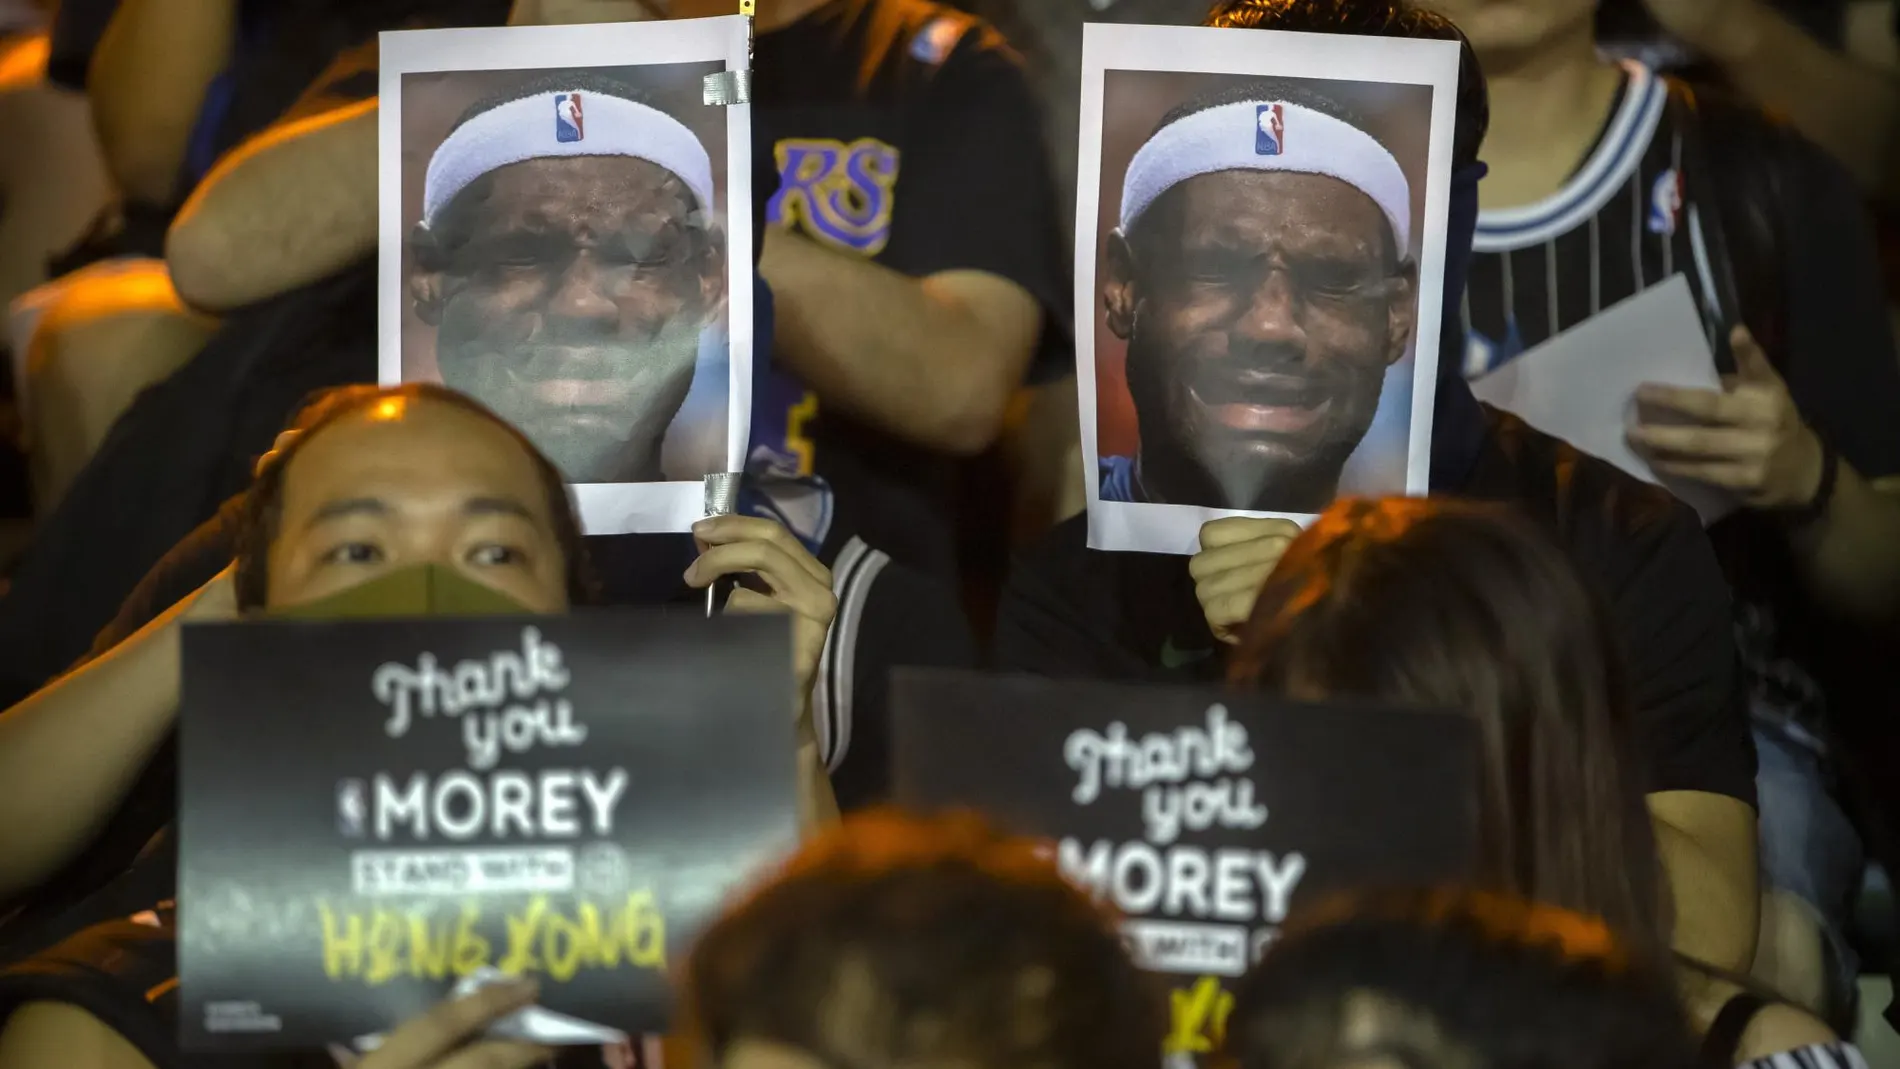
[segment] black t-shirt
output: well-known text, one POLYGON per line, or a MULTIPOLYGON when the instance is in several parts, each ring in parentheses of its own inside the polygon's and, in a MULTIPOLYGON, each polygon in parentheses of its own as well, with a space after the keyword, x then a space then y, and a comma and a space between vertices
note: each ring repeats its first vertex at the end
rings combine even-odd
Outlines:
MULTIPOLYGON (((986 271, 1019 285, 1042 305, 1045 325, 1031 377, 1057 377, 1071 368, 1070 291, 1035 99, 1018 61, 995 32, 968 14, 922 0, 836 0, 792 25, 757 38, 753 94, 754 158, 777 163, 779 187, 766 206, 767 225, 791 226, 834 251, 862 256, 914 278, 952 270, 986 271)), ((817 478, 829 487, 833 508, 801 508, 783 517, 828 561, 855 534, 901 563, 943 576, 954 573, 951 461, 825 409, 788 370, 774 367, 756 398, 751 471, 817 478)), ((802 315, 858 315, 857 306, 842 301, 835 309, 800 309, 802 315)))
MULTIPOLYGON (((1486 408, 1488 427, 1471 471, 1461 484, 1434 489, 1480 500, 1507 502, 1551 531, 1608 608, 1629 669, 1648 791, 1703 791, 1754 802, 1755 755, 1738 699, 1727 586, 1694 514, 1669 496, 1504 414, 1486 408)), ((1205 683, 1223 678, 1225 648, 1210 634, 1183 557, 1087 550, 1085 517, 1075 517, 1021 558, 1005 592, 994 645, 995 667, 1052 676, 1205 683)))

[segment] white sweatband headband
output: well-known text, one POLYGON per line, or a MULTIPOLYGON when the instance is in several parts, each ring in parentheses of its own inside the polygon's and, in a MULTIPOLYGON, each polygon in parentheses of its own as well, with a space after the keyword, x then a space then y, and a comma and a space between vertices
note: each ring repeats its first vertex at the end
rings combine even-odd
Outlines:
POLYGON ((425 227, 433 225, 444 207, 479 177, 509 165, 539 158, 619 156, 646 160, 674 174, 690 188, 701 210, 710 213, 714 206, 711 161, 699 139, 677 119, 649 106, 599 92, 578 90, 542 93, 500 105, 465 122, 444 140, 430 160, 425 181, 422 221, 425 227))
POLYGON ((1299 105, 1264 100, 1235 102, 1199 111, 1162 128, 1138 150, 1127 169, 1122 192, 1120 227, 1124 233, 1157 198, 1174 186, 1196 176, 1232 170, 1277 171, 1330 176, 1359 189, 1385 212, 1401 255, 1409 248, 1410 216, 1410 187, 1394 156, 1370 134, 1340 119, 1299 105))

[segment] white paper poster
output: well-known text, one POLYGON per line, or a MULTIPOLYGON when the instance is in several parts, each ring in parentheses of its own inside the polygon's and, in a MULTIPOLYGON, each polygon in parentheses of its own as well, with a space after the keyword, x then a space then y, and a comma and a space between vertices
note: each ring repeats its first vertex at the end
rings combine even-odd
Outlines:
POLYGON ((380 155, 380 381, 442 381, 480 400, 522 430, 569 478, 588 534, 683 531, 703 514, 703 476, 743 469, 749 436, 752 338, 750 108, 703 103, 704 76, 747 67, 745 20, 734 16, 680 21, 398 32, 382 34, 380 155))
POLYGON ((1459 48, 1456 42, 1209 28, 1090 24, 1084 30, 1076 250, 1077 363, 1092 549, 1195 553, 1201 524, 1228 515, 1310 517, 1339 496, 1427 492, 1459 48))
POLYGON ((1733 497, 1718 488, 1685 480, 1662 480, 1626 439, 1636 414, 1633 394, 1644 383, 1720 391, 1722 387, 1701 317, 1684 276, 1678 274, 1611 307, 1470 382, 1476 398, 1518 416, 1533 427, 1612 464, 1638 479, 1664 486, 1699 513, 1705 524, 1713 523, 1737 507, 1733 497))

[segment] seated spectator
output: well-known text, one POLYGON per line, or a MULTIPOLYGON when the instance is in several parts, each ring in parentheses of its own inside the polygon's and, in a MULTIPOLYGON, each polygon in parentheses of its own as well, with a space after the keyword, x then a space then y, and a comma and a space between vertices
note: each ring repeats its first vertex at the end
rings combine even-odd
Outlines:
MULTIPOLYGON (((80 67, 103 155, 118 195, 81 245, 58 259, 59 278, 40 288, 15 318, 25 362, 22 388, 38 514, 49 515, 141 389, 170 376, 199 352, 219 328, 211 313, 235 307, 201 299, 188 285, 177 289, 165 255, 166 231, 184 202, 226 152, 273 123, 321 110, 327 95, 374 94, 374 79, 361 60, 365 37, 373 58, 375 30, 398 26, 419 8, 414 0, 372 11, 358 0, 288 0, 270 4, 254 0, 79 0, 62 18, 55 49, 63 65, 80 67), (354 49, 357 56, 329 73, 319 94, 304 93, 332 61, 354 49)), ((270 260, 286 260, 279 248, 270 260)))
MULTIPOLYGON (((297 435, 264 464, 241 507, 226 570, 95 659, 0 715, 0 809, 33 817, 7 823, 0 851, 0 898, 28 897, 26 913, 8 928, 13 945, 124 872, 173 817, 179 628, 182 622, 277 610, 328 595, 395 570, 425 564, 443 565, 503 593, 532 611, 554 612, 592 596, 580 533, 558 473, 513 429, 471 401, 438 387, 356 388, 335 391, 305 414, 297 435), (468 501, 490 498, 508 503, 508 509, 466 509, 468 501), (350 501, 348 513, 330 517, 326 504, 350 501)), ((771 593, 735 589, 728 611, 792 611, 809 814, 816 820, 833 806, 812 729, 809 703, 835 608, 828 575, 786 531, 767 520, 728 516, 701 524, 695 535, 702 549, 685 581, 700 591, 724 575, 754 574, 771 593)))
POLYGON ((1665 969, 1626 948, 1595 918, 1492 893, 1449 891, 1388 891, 1338 898, 1295 922, 1236 989, 1226 1045, 1239 1069, 1338 1069, 1397 1066, 1416 1069, 1688 1069, 1700 1063, 1665 969))
MULTIPOLYGON (((158 560, 237 492, 295 404, 315 388, 374 379, 374 264, 367 254, 376 240, 376 117, 361 63, 351 72, 342 60, 319 109, 239 147, 202 185, 171 231, 169 263, 183 297, 202 308, 231 309, 214 339, 172 377, 142 393, 45 523, 0 604, 0 701, 17 701, 75 662, 158 560)), ((749 493, 749 514, 780 517, 834 573, 844 614, 818 696, 829 751, 839 761, 849 749, 855 770, 840 765, 840 790, 865 802, 883 793, 882 718, 879 713, 885 665, 958 665, 971 660, 971 639, 945 575, 892 565, 901 552, 828 521, 818 533, 803 518, 831 514, 828 489, 807 509, 787 505, 780 463, 766 458, 749 473, 774 486, 768 504, 749 493), (922 607, 883 628, 856 628, 853 620, 908 601, 922 607)), ((693 551, 679 539, 659 554, 646 536, 595 542, 610 600, 657 600, 673 593, 693 551)), ((911 229, 926 230, 948 216, 929 200, 968 185, 931 174, 958 175, 962 159, 920 154, 906 157, 905 179, 920 189, 914 209, 897 209, 888 248, 895 257, 911 229)), ((987 35, 975 33, 944 65, 1006 95, 1013 66, 987 35)), ((754 389, 754 441, 768 440, 790 402, 763 382, 754 389)), ((788 56, 813 41, 834 48, 832 26, 795 20, 784 41, 788 56)), ((999 225, 995 236, 1006 259, 1032 227, 999 225)), ((1013 289, 1013 283, 967 277, 930 300, 952 291, 1013 289)), ((946 531, 899 517, 892 525, 948 543, 946 531)), ((907 71, 918 63, 903 46, 882 56, 907 71)), ((997 137, 1001 124, 971 120, 971 137, 997 137)), ((767 31, 759 42, 762 79, 776 37, 767 31)), ((764 343, 777 334, 763 310, 755 331, 764 343)), ((776 175, 758 185, 757 213, 763 213, 776 175)), ((911 285, 870 263, 854 270, 911 285)), ((911 511, 879 505, 869 511, 888 519, 911 511)), ((1016 112, 982 94, 982 111, 1016 112)), ((972 253, 960 231, 948 253, 972 253)), ((941 79, 904 81, 911 87, 951 84, 941 79)), ((1010 197, 1019 197, 1025 182, 1007 182, 1010 197)), ((844 117, 860 123, 864 113, 851 105, 844 117)), ((939 264, 947 268, 976 265, 961 258, 939 264)), ((772 368, 763 348, 753 366, 772 368)), ((906 5, 879 9, 915 15, 906 5)), ((769 171, 771 152, 757 154, 769 171)))
POLYGON ((1666 900, 1632 746, 1632 720, 1619 657, 1605 617, 1564 556, 1535 526, 1503 506, 1424 498, 1344 499, 1331 507, 1282 554, 1260 592, 1230 663, 1230 682, 1309 699, 1364 698, 1463 711, 1479 721, 1486 765, 1479 810, 1482 886, 1604 918, 1626 947, 1656 963, 1668 959, 1666 900))
POLYGON ((805 846, 777 876, 731 910, 698 939, 685 971, 686 1022, 713 1069, 802 1069, 952 1065, 970 1069, 1152 1069, 1161 1055, 1164 998, 1133 965, 1110 917, 1060 877, 1053 862, 1029 841, 1005 837, 971 815, 916 817, 887 811, 856 815, 805 846))
POLYGON ((91 106, 83 91, 67 87, 49 76, 53 36, 45 26, 51 5, 43 0, 12 0, 0 5, 0 397, 5 407, 0 426, 0 569, 11 563, 30 536, 32 496, 26 464, 18 387, 26 330, 10 309, 49 277, 49 258, 75 241, 110 198, 110 182, 91 123, 91 106))
MULTIPOLYGON (((1642 776, 1678 909, 1677 948, 1725 968, 1746 969, 1753 953, 1757 904, 1753 753, 1737 692, 1728 589, 1695 514, 1663 492, 1475 400, 1452 361, 1441 361, 1434 416, 1431 467, 1433 492, 1510 503, 1549 531, 1610 611, 1616 646, 1630 665, 1642 776)), ((1077 517, 1019 559, 999 615, 994 657, 999 667, 1047 674, 1130 679, 1215 680, 1261 585, 1299 528, 1285 520, 1221 519, 1202 528, 1200 553, 1192 558, 1089 551, 1084 518, 1077 517)), ((1457 316, 1477 216, 1478 154, 1489 110, 1482 74, 1466 45, 1457 100, 1440 353, 1462 352, 1457 316)), ((1221 5, 1210 21, 1216 26, 1464 40, 1450 21, 1395 0, 1342 4, 1322 0, 1274 0, 1221 5)))
MULTIPOLYGON (((1668 967, 1671 920, 1632 741, 1629 698, 1613 634, 1601 609, 1563 554, 1542 531, 1504 506, 1415 498, 1339 501, 1286 549, 1260 593, 1230 667, 1232 681, 1307 698, 1355 698, 1464 711, 1479 720, 1485 763, 1479 794, 1480 885, 1602 918, 1627 957, 1655 973, 1668 967)), ((1792 1007, 1770 1006, 1693 960, 1683 979, 1689 1018, 1732 1065, 1798 1051, 1797 1060, 1859 1057, 1817 1020, 1792 1007)))
MULTIPOLYGON (((1468 34, 1486 70, 1511 87, 1497 95, 1482 154, 1488 166, 1462 315, 1466 374, 1484 374, 1632 296, 1680 275, 1694 295, 1720 371, 1733 374, 1724 389, 1641 388, 1629 440, 1659 475, 1739 506, 1708 529, 1733 595, 1733 624, 1760 765, 1758 784, 1762 881, 1825 920, 1829 968, 1801 983, 1803 1001, 1843 1023, 1852 1018, 1855 960, 1842 935, 1862 880, 1862 839, 1845 813, 1861 783, 1889 779, 1856 758, 1892 750, 1896 678, 1883 662, 1900 605, 1900 499, 1890 491, 1900 467, 1900 375, 1872 223, 1852 180, 1824 152, 1781 122, 1716 90, 1601 57, 1592 0, 1430 0, 1468 34)), ((1812 83, 1815 43, 1756 0, 1703 3, 1653 0, 1646 5, 1669 25, 1756 38, 1758 75, 1812 83)), ((1892 86, 1866 97, 1869 114, 1892 107, 1892 86)), ((1891 816, 1900 818, 1900 795, 1887 788, 1891 816)))
MULTIPOLYGON (((1073 369, 1066 262, 1036 102, 1021 63, 992 27, 947 4, 909 0, 765 0, 757 5, 753 119, 760 272, 780 301, 771 369, 756 391, 751 471, 770 476, 771 503, 828 564, 853 537, 931 575, 958 575, 956 459, 981 453, 998 438, 1013 394, 1028 380, 1056 379, 1073 369), (847 219, 831 206, 839 195, 866 206, 864 219, 847 219), (840 308, 877 309, 877 314, 840 316, 840 308)), ((674 19, 729 14, 729 0, 517 0, 513 22, 584 22, 645 18, 658 8, 674 19)), ((976 540, 1003 538, 1007 520, 976 526, 976 540)))

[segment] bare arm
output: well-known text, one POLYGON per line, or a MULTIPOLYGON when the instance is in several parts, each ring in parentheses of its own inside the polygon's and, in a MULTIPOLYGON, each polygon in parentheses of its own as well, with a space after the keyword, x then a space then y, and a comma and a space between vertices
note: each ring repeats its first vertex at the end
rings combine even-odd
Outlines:
POLYGON ((807 702, 799 730, 798 755, 798 780, 801 832, 808 837, 838 823, 840 818, 839 810, 818 740, 812 730, 807 702))
POLYGON ((1900 154, 1896 154, 1896 124, 1900 122, 1900 84, 1884 72, 1831 50, 1760 0, 1650 0, 1660 22, 1714 62, 1737 87, 1761 105, 1786 117, 1798 131, 1833 155, 1868 192, 1900 193, 1900 154))
POLYGON ((1674 907, 1674 949, 1688 957, 1731 972, 1746 973, 1753 960, 1758 929, 1759 889, 1756 848, 1756 817, 1750 806, 1737 799, 1697 791, 1670 791, 1648 795, 1648 802, 1674 907))
POLYGON ((128 1039, 83 1008, 69 1003, 43 1001, 27 1003, 14 1012, 0 1032, 0 1069, 152 1069, 152 1063, 128 1039))
POLYGON ((1018 285, 988 272, 955 270, 915 279, 867 260, 828 249, 796 233, 774 229, 765 234, 759 271, 774 290, 776 314, 775 352, 827 403, 919 445, 962 456, 981 452, 996 438, 1011 395, 1021 382, 1039 337, 1043 317, 1035 299, 1018 285))
POLYGON ((214 313, 240 307, 322 279, 375 250, 377 236, 377 105, 370 99, 277 127, 252 139, 221 162, 201 184, 179 214, 168 235, 166 255, 176 288, 189 304, 214 313))
POLYGON ((8 146, 0 157, 0 257, 0 304, 46 280, 46 260, 73 244, 108 201, 113 192, 90 121, 87 97, 44 81, 47 38, 41 36, 8 52, 0 49, 0 143, 8 146))
POLYGON ((689 586, 702 590, 723 576, 748 575, 764 584, 764 591, 738 586, 729 595, 725 611, 746 614, 789 614, 791 621, 798 815, 801 830, 807 834, 837 822, 838 809, 812 718, 812 690, 837 608, 831 573, 778 522, 754 517, 727 516, 700 520, 693 532, 701 555, 684 576, 689 586))
POLYGON ((112 175, 130 198, 159 205, 170 202, 208 88, 228 63, 236 32, 236 0, 122 0, 98 45, 88 73, 87 90, 93 104, 94 122, 112 175))
POLYGON ((227 575, 221 575, 106 653, 44 687, 0 715, 0 810, 16 815, 0 829, 0 900, 16 896, 49 877, 81 850, 109 818, 172 726, 179 693, 179 627, 184 620, 230 616, 233 602, 227 575))
MULTIPOLYGON (((1737 329, 1731 338, 1738 369, 1726 392, 1642 386, 1638 398, 1687 418, 1684 424, 1662 427, 1645 418, 1631 433, 1632 441, 1650 450, 1656 470, 1703 482, 1735 492, 1747 506, 1768 510, 1800 509, 1818 498, 1826 473, 1826 449, 1797 406, 1780 373, 1745 329, 1737 329)), ((1791 533, 1790 542, 1814 597, 1832 610, 1875 620, 1890 618, 1900 607, 1900 499, 1877 489, 1839 456, 1834 488, 1824 513, 1791 533)), ((1855 389, 1879 397, 1892 379, 1892 366, 1857 375, 1837 358, 1836 394, 1855 389)))
POLYGON ((1891 619, 1900 609, 1900 518, 1900 498, 1877 488, 1842 459, 1834 494, 1825 515, 1809 527, 1796 533, 1791 540, 1810 587, 1819 601, 1835 610, 1872 620, 1891 619))

